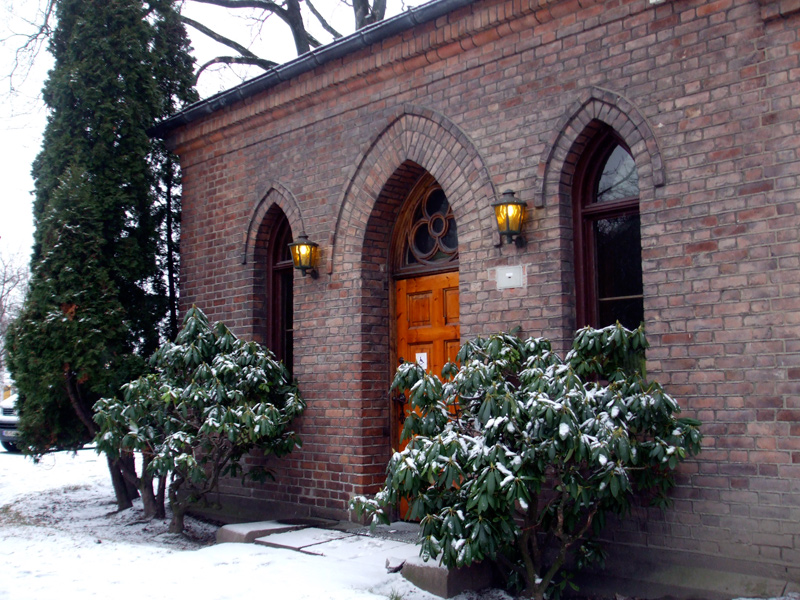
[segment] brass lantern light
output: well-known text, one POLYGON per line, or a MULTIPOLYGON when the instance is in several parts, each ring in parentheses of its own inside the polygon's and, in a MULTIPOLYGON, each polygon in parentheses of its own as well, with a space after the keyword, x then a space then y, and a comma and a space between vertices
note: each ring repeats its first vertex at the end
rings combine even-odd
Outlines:
POLYGON ((293 262, 295 268, 301 271, 304 277, 307 273, 315 280, 318 276, 317 267, 319 263, 319 245, 310 241, 305 233, 302 233, 296 242, 289 244, 293 262))
POLYGON ((515 192, 507 190, 502 193, 501 198, 491 204, 494 209, 501 241, 505 236, 507 243, 515 242, 516 246, 520 248, 526 246, 526 241, 521 235, 526 206, 525 202, 515 198, 515 192))

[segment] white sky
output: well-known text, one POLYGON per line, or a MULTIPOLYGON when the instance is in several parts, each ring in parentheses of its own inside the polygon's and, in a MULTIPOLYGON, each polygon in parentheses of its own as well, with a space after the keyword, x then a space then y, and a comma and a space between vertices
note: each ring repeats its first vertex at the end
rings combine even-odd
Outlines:
MULTIPOLYGON (((32 242, 33 226, 31 210, 33 182, 30 176, 30 167, 39 150, 42 132, 46 122, 46 111, 41 102, 40 91, 52 62, 49 54, 43 49, 37 56, 33 68, 26 78, 22 70, 10 79, 15 52, 24 34, 31 31, 44 0, 0 0, 0 140, 0 182, 0 254, 17 254, 27 263, 32 242)), ((250 36, 252 49, 263 57, 280 63, 295 57, 294 44, 285 25, 273 15, 264 28, 258 29, 242 18, 228 15, 225 9, 186 1, 185 14, 202 23, 215 26, 220 33, 241 43, 244 35, 250 36)), ((219 65, 214 73, 205 72, 200 81, 201 96, 206 97, 260 73, 259 69, 247 71, 239 66, 236 71, 219 65)), ((352 9, 337 0, 317 0, 315 5, 343 35, 353 31, 352 9)), ((230 55, 232 51, 211 41, 203 35, 189 29, 197 60, 201 64, 219 54, 230 55)), ((388 0, 387 16, 396 14, 405 7, 422 4, 423 0, 388 0)), ((322 41, 330 41, 329 35, 317 28, 312 31, 322 41)))

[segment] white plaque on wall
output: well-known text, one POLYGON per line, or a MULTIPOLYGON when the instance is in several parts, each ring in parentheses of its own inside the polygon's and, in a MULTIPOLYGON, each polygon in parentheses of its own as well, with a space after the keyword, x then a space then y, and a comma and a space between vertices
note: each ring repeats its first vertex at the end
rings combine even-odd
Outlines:
POLYGON ((501 289, 520 288, 525 287, 524 282, 524 271, 522 265, 512 265, 514 266, 497 267, 495 273, 497 289, 501 289))

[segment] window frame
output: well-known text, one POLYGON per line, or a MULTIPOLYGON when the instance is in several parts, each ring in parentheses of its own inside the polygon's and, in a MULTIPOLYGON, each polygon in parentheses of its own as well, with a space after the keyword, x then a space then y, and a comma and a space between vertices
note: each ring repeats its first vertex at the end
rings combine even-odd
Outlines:
POLYGON ((403 210, 393 231, 392 276, 396 279, 416 277, 422 275, 455 271, 459 270, 459 256, 458 241, 457 236, 455 252, 449 253, 449 257, 441 260, 427 260, 418 258, 419 262, 412 264, 407 264, 406 258, 411 242, 409 236, 419 223, 414 217, 419 207, 426 202, 431 195, 438 191, 442 193, 447 206, 446 219, 452 219, 452 225, 456 227, 456 235, 458 235, 457 224, 452 206, 443 189, 431 174, 427 173, 422 176, 409 193, 405 202, 403 210))
POLYGON ((290 225, 285 215, 281 214, 273 230, 267 250, 266 277, 267 286, 266 295, 266 321, 267 325, 266 340, 267 345, 277 358, 282 361, 291 374, 293 367, 293 284, 294 270, 289 247, 293 240, 290 225))
POLYGON ((594 223, 600 220, 635 215, 640 216, 639 206, 641 194, 618 200, 597 203, 595 199, 597 188, 607 161, 619 145, 633 158, 633 153, 621 137, 611 127, 605 127, 585 146, 575 171, 573 193, 573 214, 576 302, 576 316, 578 329, 587 325, 599 327, 599 287, 594 223))

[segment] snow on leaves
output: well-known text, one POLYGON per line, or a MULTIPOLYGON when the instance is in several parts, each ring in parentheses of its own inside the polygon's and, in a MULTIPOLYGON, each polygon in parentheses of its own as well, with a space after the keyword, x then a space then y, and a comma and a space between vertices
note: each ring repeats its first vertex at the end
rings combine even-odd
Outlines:
MULTIPOLYGON (((95 406, 95 420, 102 429, 95 440, 99 449, 113 456, 132 451, 142 452, 149 477, 168 478, 173 514, 183 515, 175 504, 201 498, 216 487, 219 477, 228 474, 236 476, 242 473, 242 458, 255 448, 265 454, 286 455, 300 442, 290 427, 292 420, 303 412, 305 405, 287 370, 269 351, 254 343, 239 340, 222 324, 210 325, 202 311, 193 307, 187 314, 184 325, 175 342, 165 344, 152 357, 155 373, 123 385, 124 401, 103 398, 95 406)), ((270 476, 267 471, 252 469, 244 474, 254 479, 270 476)))
POLYGON ((517 557, 510 570, 527 592, 540 599, 548 589, 566 586, 569 577, 559 572, 571 550, 583 557, 599 557, 590 536, 600 528, 607 512, 624 513, 634 492, 649 494, 656 504, 665 504, 678 462, 700 451, 699 421, 677 418, 678 404, 659 385, 646 379, 644 354, 647 344, 642 328, 631 331, 617 325, 598 330, 586 328, 577 332, 573 346, 563 359, 554 352, 549 341, 541 338, 522 340, 506 333, 464 343, 455 363, 444 367, 443 381, 411 363, 400 365, 392 387, 407 392, 413 411, 406 420, 403 433, 409 445, 390 459, 385 487, 374 499, 356 498, 352 505, 378 521, 386 521, 392 507, 405 497, 409 504, 408 518, 421 520, 421 555, 454 567, 510 555, 517 557), (546 535, 555 540, 556 552, 547 555, 539 545, 546 535))

